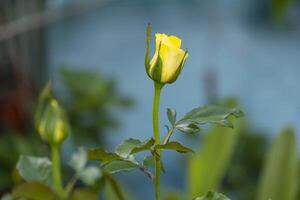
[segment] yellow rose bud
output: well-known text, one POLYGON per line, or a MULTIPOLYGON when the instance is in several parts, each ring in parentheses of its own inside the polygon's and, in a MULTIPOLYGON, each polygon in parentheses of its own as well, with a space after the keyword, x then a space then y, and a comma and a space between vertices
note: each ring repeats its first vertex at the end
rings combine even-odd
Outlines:
POLYGON ((149 77, 156 82, 161 84, 172 83, 177 79, 181 71, 188 56, 188 52, 181 49, 181 39, 175 36, 169 36, 165 34, 158 33, 155 35, 156 39, 156 50, 152 59, 150 61, 150 27, 148 24, 147 31, 147 46, 145 59, 145 63, 146 71, 149 77))
POLYGON ((59 144, 63 142, 64 140, 68 135, 69 131, 69 125, 66 114, 65 113, 56 100, 52 97, 50 93, 50 90, 47 86, 42 93, 40 97, 38 106, 37 111, 35 117, 35 124, 38 132, 42 139, 50 144, 59 144))

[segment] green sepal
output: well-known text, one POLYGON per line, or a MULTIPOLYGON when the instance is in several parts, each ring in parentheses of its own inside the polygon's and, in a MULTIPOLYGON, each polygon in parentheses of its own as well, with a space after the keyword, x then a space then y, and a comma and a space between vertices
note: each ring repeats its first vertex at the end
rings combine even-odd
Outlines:
POLYGON ((150 78, 151 78, 150 75, 150 71, 149 73, 150 67, 150 48, 151 32, 151 28, 150 23, 147 24, 146 33, 146 46, 145 61, 145 68, 147 73, 150 78))
POLYGON ((163 84, 161 81, 162 71, 162 66, 163 68, 162 61, 162 60, 160 56, 161 42, 159 44, 158 50, 158 54, 156 59, 154 63, 153 62, 153 67, 151 67, 150 72, 149 71, 151 79, 155 81, 156 83, 163 84))

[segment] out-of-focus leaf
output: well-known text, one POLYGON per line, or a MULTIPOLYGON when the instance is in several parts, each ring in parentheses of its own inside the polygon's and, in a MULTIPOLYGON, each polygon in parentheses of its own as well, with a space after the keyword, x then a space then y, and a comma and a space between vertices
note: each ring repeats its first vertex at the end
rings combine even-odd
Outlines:
MULTIPOLYGON (((147 168, 154 168, 155 166, 155 160, 154 156, 146 156, 143 160, 143 166, 147 168)), ((165 173, 165 169, 162 161, 161 159, 161 171, 165 173)))
POLYGON ((176 120, 176 110, 171 108, 168 108, 167 111, 167 116, 169 121, 172 126, 175 126, 176 120))
POLYGON ((205 196, 195 198, 194 200, 230 200, 229 198, 224 195, 220 193, 214 192, 208 191, 210 192, 207 192, 205 196))
POLYGON ((17 168, 19 172, 19 173, 25 180, 29 182, 34 181, 39 182, 51 187, 52 185, 52 165, 51 161, 47 158, 45 157, 41 157, 25 156, 21 155, 17 164, 17 168))
POLYGON ((88 185, 92 185, 101 177, 101 173, 99 168, 98 167, 90 166, 86 166, 87 162, 87 155, 86 151, 82 148, 80 148, 76 153, 72 155, 71 162, 70 160, 69 164, 76 172, 76 176, 86 184, 88 185))
MULTIPOLYGON (((216 190, 218 187, 226 171, 232 157, 233 153, 241 128, 242 122, 237 119, 234 123, 235 128, 233 129, 228 128, 216 125, 212 126, 204 136, 201 142, 199 150, 189 158, 188 167, 188 195, 190 199, 197 196, 201 196, 205 194, 209 191, 216 190)), ((224 109, 226 110, 235 111, 235 109, 224 109)), ((224 114, 223 117, 227 117, 224 114)), ((231 124, 233 122, 227 122, 231 124)))
POLYGON ((69 163, 70 166, 77 171, 78 171, 82 170, 85 166, 87 162, 87 156, 85 150, 82 148, 80 148, 77 152, 73 154, 69 163))
POLYGON ((279 25, 282 25, 282 21, 283 23, 284 21, 285 14, 287 10, 291 4, 294 0, 271 0, 271 12, 274 22, 275 22, 279 25))
POLYGON ((184 146, 178 142, 174 141, 171 141, 166 144, 158 145, 155 146, 155 149, 162 149, 171 150, 175 150, 180 153, 186 153, 193 152, 193 150, 189 148, 184 146))
POLYGON ((257 199, 260 200, 270 199, 275 200, 294 200, 296 196, 297 192, 297 175, 298 171, 297 166, 298 161, 297 156, 296 141, 295 137, 294 130, 290 128, 285 128, 278 137, 274 141, 270 150, 267 156, 267 158, 263 172, 261 178, 258 191, 257 199))
POLYGON ((44 185, 39 183, 33 182, 29 182, 31 183, 24 183, 20 185, 13 189, 12 195, 14 199, 19 198, 24 198, 32 200, 54 200, 55 198, 55 196, 51 190, 51 189, 44 185))
POLYGON ((182 132, 185 133, 190 134, 194 134, 199 132, 200 130, 200 129, 197 124, 193 123, 181 123, 177 125, 176 124, 176 128, 182 132))
POLYGON ((138 164, 139 163, 130 162, 132 161, 122 160, 118 160, 120 161, 115 161, 110 163, 105 166, 105 170, 110 172, 111 173, 115 173, 123 171, 128 171, 136 169, 140 167, 138 164))
POLYGON ((69 68, 64 65, 60 72, 61 72, 64 89, 64 94, 62 97, 64 107, 69 117, 70 124, 72 128, 72 136, 75 142, 79 144, 104 144, 106 139, 105 135, 107 128, 117 128, 119 125, 119 121, 113 110, 127 109, 133 107, 133 102, 131 98, 122 94, 118 87, 118 83, 104 74, 86 70, 74 70, 74 68, 69 68), (83 133, 89 133, 87 134, 81 134, 83 133))
POLYGON ((88 166, 86 167, 80 171, 78 172, 78 176, 85 184, 90 185, 94 185, 97 180, 101 177, 101 172, 99 168, 94 166, 88 166))
POLYGON ((6 194, 2 196, 1 199, 2 200, 13 200, 13 198, 11 194, 6 194))
POLYGON ((76 189, 73 193, 71 199, 72 200, 97 200, 97 194, 92 191, 88 189, 76 189))
POLYGON ((101 165, 105 165, 113 161, 118 160, 122 160, 122 158, 118 155, 114 153, 108 152, 105 150, 101 148, 94 148, 96 149, 92 149, 88 150, 88 159, 90 160, 94 160, 101 161, 101 165))
POLYGON ((113 176, 108 173, 105 173, 104 176, 108 184, 107 186, 106 184, 106 189, 105 193, 106 199, 113 200, 125 200, 122 189, 117 181, 113 176))
POLYGON ((208 123, 213 123, 228 127, 233 127, 233 125, 228 119, 229 116, 241 117, 243 114, 240 110, 233 108, 228 108, 220 106, 216 106, 212 105, 211 106, 207 106, 196 108, 187 113, 183 118, 176 123, 176 127, 177 126, 181 124, 192 123, 196 124, 201 125, 208 123))
POLYGON ((122 143, 117 146, 115 152, 120 156, 125 158, 132 154, 143 151, 148 150, 149 150, 154 143, 155 142, 153 138, 150 139, 143 142, 139 141, 141 140, 133 139, 132 138, 127 140, 126 140, 122 142, 122 143))
POLYGON ((182 194, 177 191, 168 191, 163 199, 166 200, 180 200, 185 199, 182 194))
POLYGON ((154 156, 146 156, 143 161, 143 166, 148 167, 154 167, 155 165, 155 160, 154 156))

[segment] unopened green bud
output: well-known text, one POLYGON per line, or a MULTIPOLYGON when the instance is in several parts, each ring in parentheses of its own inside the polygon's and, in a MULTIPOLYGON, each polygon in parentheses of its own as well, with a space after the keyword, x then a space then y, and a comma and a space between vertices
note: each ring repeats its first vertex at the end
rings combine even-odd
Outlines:
POLYGON ((52 97, 50 93, 46 94, 44 89, 41 96, 40 96, 38 108, 35 117, 35 122, 36 128, 39 134, 44 141, 50 144, 58 144, 62 143, 69 133, 69 125, 67 117, 64 111, 59 104, 56 99, 52 97))

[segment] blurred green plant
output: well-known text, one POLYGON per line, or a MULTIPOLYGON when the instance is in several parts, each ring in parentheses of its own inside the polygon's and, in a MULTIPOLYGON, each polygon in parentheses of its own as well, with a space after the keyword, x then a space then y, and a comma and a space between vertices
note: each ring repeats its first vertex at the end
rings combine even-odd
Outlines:
POLYGON ((100 74, 83 70, 71 70, 67 68, 62 68, 60 72, 62 78, 64 90, 63 94, 59 95, 63 105, 69 118, 70 124, 72 128, 72 136, 77 144, 105 144, 105 134, 109 128, 117 128, 119 124, 116 114, 116 110, 131 108, 133 105, 133 100, 126 96, 122 95, 118 89, 115 81, 100 74))
POLYGON ((247 200, 251 200, 255 199, 255 193, 259 179, 259 175, 263 165, 264 158, 268 145, 266 133, 258 132, 251 131, 247 125, 242 127, 241 133, 239 136, 237 144, 234 151, 234 154, 227 171, 225 177, 222 181, 221 186, 222 191, 227 194, 232 194, 238 199, 247 200))
POLYGON ((274 141, 267 155, 267 156, 264 168, 262 172, 257 195, 257 200, 263 200, 267 199, 278 200, 296 200, 297 191, 299 182, 298 175, 299 162, 298 160, 296 144, 294 130, 289 127, 284 129, 274 141))
MULTIPOLYGON (((191 155, 188 160, 187 175, 187 194, 178 191, 168 192, 164 199, 166 200, 189 199, 193 197, 202 195, 211 190, 224 192, 237 199, 246 200, 256 199, 261 200, 270 199, 274 200, 278 199, 297 200, 299 193, 299 183, 298 179, 300 166, 295 142, 296 140, 293 129, 289 128, 285 128, 274 141, 271 146, 271 150, 267 152, 268 146, 266 134, 256 133, 248 129, 244 121, 234 120, 235 129, 228 129, 216 126, 211 127, 202 138, 199 145, 199 149, 195 151, 195 154, 191 155), (267 158, 264 165, 265 156, 267 158)), ((233 100, 231 106, 236 106, 233 100)))
POLYGON ((125 200, 118 183, 108 172, 102 170, 95 166, 91 166, 87 164, 88 159, 86 151, 84 149, 80 149, 72 155, 71 159, 69 162, 69 167, 73 169, 73 177, 65 184, 61 175, 60 152, 61 143, 66 139, 68 130, 64 127, 69 127, 67 117, 64 110, 52 94, 51 84, 46 85, 39 98, 35 119, 36 128, 40 136, 52 149, 52 161, 47 157, 41 157, 25 155, 21 155, 16 166, 19 176, 23 178, 23 181, 15 187, 13 189, 10 196, 6 194, 5 198, 10 198, 15 199, 22 198, 36 200, 45 200, 64 199, 79 200, 88 198, 92 200, 98 198, 98 195, 106 183, 111 186, 116 194, 117 194, 118 200, 125 200), (79 187, 75 184, 79 181, 86 186, 84 187, 79 187))
MULTIPOLYGON (((62 69, 61 72, 63 83, 64 93, 55 92, 63 101, 62 104, 69 119, 70 126, 72 126, 72 135, 76 143, 81 144, 93 143, 101 145, 105 143, 105 133, 111 128, 117 128, 119 124, 116 111, 121 108, 130 108, 133 106, 133 102, 131 98, 121 95, 119 90, 117 88, 116 82, 111 79, 99 74, 82 70, 74 71, 70 69, 62 69)), ((37 156, 49 154, 49 147, 43 143, 35 136, 32 125, 28 125, 28 130, 24 133, 20 133, 15 130, 3 130, 0 139, 0 194, 6 191, 19 180, 15 168, 18 158, 20 154, 28 154, 37 156)), ((35 110, 34 106, 29 110, 35 110)), ((28 124, 33 124, 30 120, 28 124)), ((27 117, 31 120, 32 120, 32 117, 27 117)), ((32 103, 35 105, 38 103, 32 103)))
MULTIPOLYGON (((210 128, 201 141, 200 148, 189 158, 188 165, 187 173, 188 181, 188 195, 190 199, 196 196, 204 195, 207 191, 214 190, 218 189, 223 178, 225 174, 233 155, 238 138, 240 134, 242 123, 239 119, 235 121, 230 123, 234 123, 235 129, 227 129, 223 127, 218 126, 214 126, 210 128)), ((229 107, 237 107, 237 103, 232 99, 227 101, 226 105, 229 107)))

